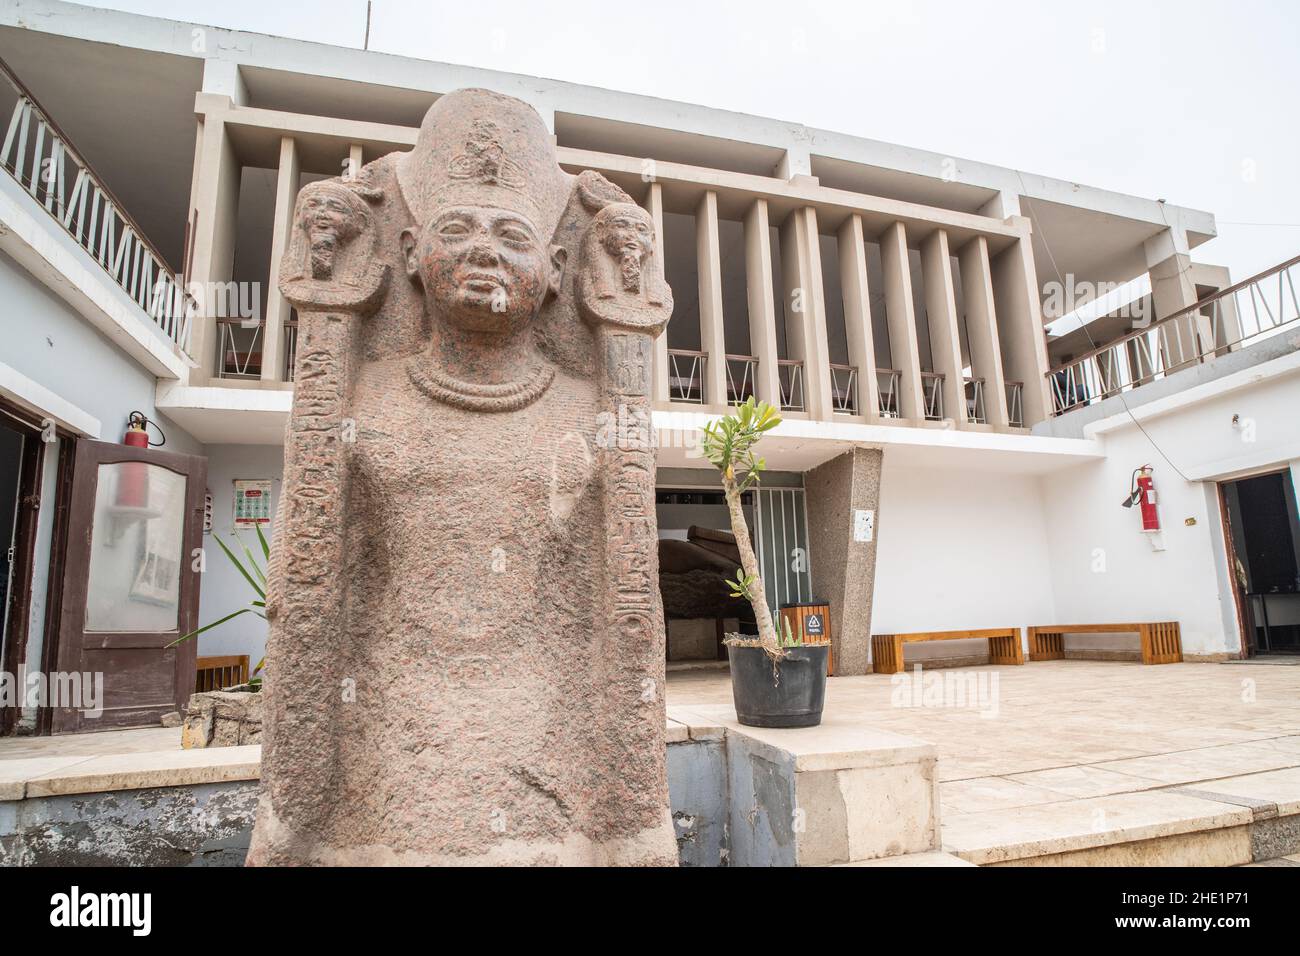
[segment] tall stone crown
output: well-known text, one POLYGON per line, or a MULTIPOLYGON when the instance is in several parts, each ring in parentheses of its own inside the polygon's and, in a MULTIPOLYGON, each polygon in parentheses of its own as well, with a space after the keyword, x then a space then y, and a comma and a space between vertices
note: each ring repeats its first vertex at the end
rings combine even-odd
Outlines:
POLYGON ((530 219, 544 242, 551 240, 571 190, 571 177, 559 168, 551 135, 535 110, 523 101, 484 89, 463 89, 441 96, 425 115, 414 150, 402 156, 397 165, 398 180, 407 205, 419 226, 425 225, 447 209, 456 206, 496 207, 519 213, 530 219))

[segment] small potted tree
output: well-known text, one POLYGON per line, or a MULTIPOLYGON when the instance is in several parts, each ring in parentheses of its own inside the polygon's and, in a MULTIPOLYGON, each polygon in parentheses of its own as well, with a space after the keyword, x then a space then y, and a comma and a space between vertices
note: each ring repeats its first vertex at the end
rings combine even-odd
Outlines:
POLYGON ((829 644, 804 644, 803 635, 791 633, 788 625, 779 629, 770 611, 742 507, 743 492, 758 486, 766 463, 754 453, 761 437, 782 422, 774 407, 751 397, 731 414, 703 426, 703 454, 719 471, 741 562, 735 581, 729 581, 735 597, 745 597, 753 608, 758 631, 757 637, 735 634, 726 637, 734 701, 738 720, 745 725, 767 727, 805 727, 820 724, 824 702, 829 644))

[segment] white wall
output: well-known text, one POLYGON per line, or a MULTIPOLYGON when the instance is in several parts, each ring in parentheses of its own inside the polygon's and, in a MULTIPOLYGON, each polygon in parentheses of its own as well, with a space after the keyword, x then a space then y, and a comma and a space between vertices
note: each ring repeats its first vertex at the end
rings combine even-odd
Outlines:
MULTIPOLYGON (((1046 526, 1038 481, 1034 476, 893 466, 886 449, 876 527, 879 539, 871 630, 874 634, 1038 625, 1055 619, 1046 526)), ((986 641, 910 646, 906 652, 909 661, 985 653, 986 641)))
POLYGON ((101 421, 103 441, 121 441, 130 411, 138 409, 151 419, 158 419, 167 437, 166 450, 187 454, 201 454, 201 445, 176 424, 158 414, 154 405, 157 378, 89 324, 87 320, 13 259, 0 252, 0 361, 101 421))
MULTIPOLYGON (((210 445, 205 448, 208 458, 208 488, 213 496, 213 532, 204 536, 206 564, 201 586, 199 623, 205 625, 247 605, 255 596, 249 586, 212 538, 219 537, 243 560, 243 552, 232 538, 234 481, 238 479, 273 479, 272 515, 279 500, 283 470, 283 449, 279 446, 251 445, 210 445)), ((249 654, 251 669, 264 654, 266 639, 266 624, 262 619, 250 614, 245 614, 199 636, 198 652, 202 656, 249 654)), ((250 528, 238 532, 238 536, 260 560, 261 553, 255 532, 250 528)), ((273 526, 263 526, 263 533, 273 542, 273 526)))
POLYGON ((1300 448, 1300 371, 1283 359, 1257 368, 1240 381, 1205 390, 1196 402, 1167 407, 1163 414, 1143 419, 1144 434, 1131 420, 1121 419, 1102 426, 1107 458, 1042 479, 1050 545, 1051 579, 1060 623, 1137 620, 1179 620, 1185 655, 1235 656, 1241 645, 1228 570, 1215 480, 1285 468, 1300 448), (1139 513, 1119 507, 1128 490, 1132 469, 1147 463, 1153 465, 1165 550, 1155 551, 1142 533, 1139 513), (1246 427, 1233 427, 1234 413, 1246 427))

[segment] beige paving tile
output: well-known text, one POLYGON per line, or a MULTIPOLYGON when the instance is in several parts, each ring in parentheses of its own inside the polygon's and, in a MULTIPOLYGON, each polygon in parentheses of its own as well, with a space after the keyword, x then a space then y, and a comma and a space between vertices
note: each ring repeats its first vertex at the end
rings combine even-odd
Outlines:
POLYGON ((1300 813, 1300 767, 1278 770, 1205 781, 1196 784, 1195 790, 1202 793, 1224 795, 1275 804, 1279 815, 1290 815, 1300 813))
POLYGON ((0 800, 22 800, 26 793, 26 782, 32 778, 67 770, 71 766, 85 762, 93 758, 84 756, 42 756, 14 758, 0 761, 0 800))
POLYGON ((110 754, 180 749, 180 728, 141 728, 140 729, 39 737, 16 737, 0 738, 0 762, 34 756, 93 756, 110 754))
POLYGON ((1279 769, 1300 764, 1300 755, 1246 744, 1232 744, 1215 747, 1098 763, 1099 768, 1162 781, 1168 784, 1192 783, 1222 777, 1279 769))
POLYGON ((1104 769, 1096 766, 1080 765, 1067 767, 1059 767, 1015 775, 1009 778, 1017 782, 1046 789, 1073 798, 1099 797, 1117 793, 1131 792, 1165 786, 1162 781, 1104 769))
POLYGON ((1162 791, 1145 791, 1017 808, 1014 813, 994 811, 960 814, 942 823, 942 844, 944 851, 956 853, 971 862, 985 864, 1074 851, 1248 824, 1253 816, 1248 809, 1162 791))
POLYGON ((1300 735, 1290 735, 1292 736, 1274 737, 1256 740, 1250 743, 1249 746, 1292 753, 1300 755, 1300 735))
POLYGON ((1059 792, 1029 785, 1000 777, 993 776, 940 783, 941 805, 965 813, 999 809, 1006 809, 1070 799, 1059 792))
POLYGON ((258 779, 260 767, 260 745, 111 755, 96 757, 29 779, 26 789, 29 797, 180 785, 258 779))

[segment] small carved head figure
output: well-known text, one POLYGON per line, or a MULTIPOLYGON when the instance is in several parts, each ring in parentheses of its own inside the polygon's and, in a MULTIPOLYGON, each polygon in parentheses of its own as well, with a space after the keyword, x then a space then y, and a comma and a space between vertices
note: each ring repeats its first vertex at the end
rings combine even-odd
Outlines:
POLYGON ((672 310, 672 296, 659 264, 653 219, 647 211, 628 200, 609 202, 595 213, 581 242, 576 286, 587 317, 595 321, 645 329, 657 329, 666 322, 672 310))
POLYGON ((652 252, 654 240, 653 224, 647 215, 638 215, 634 208, 620 207, 608 215, 599 217, 594 224, 599 241, 604 249, 617 260, 623 289, 628 292, 640 293, 641 289, 643 264, 652 252))
POLYGON ((465 330, 507 334, 518 331, 537 316, 548 295, 559 292, 566 254, 562 248, 548 245, 528 217, 514 210, 481 206, 455 206, 441 211, 417 236, 411 229, 402 234, 408 273, 420 281, 432 310, 442 319, 465 330))
POLYGON ((363 224, 360 220, 366 213, 362 205, 348 189, 335 183, 321 183, 305 188, 299 204, 299 221, 308 241, 311 277, 319 280, 330 279, 333 275, 336 254, 360 233, 363 224))

